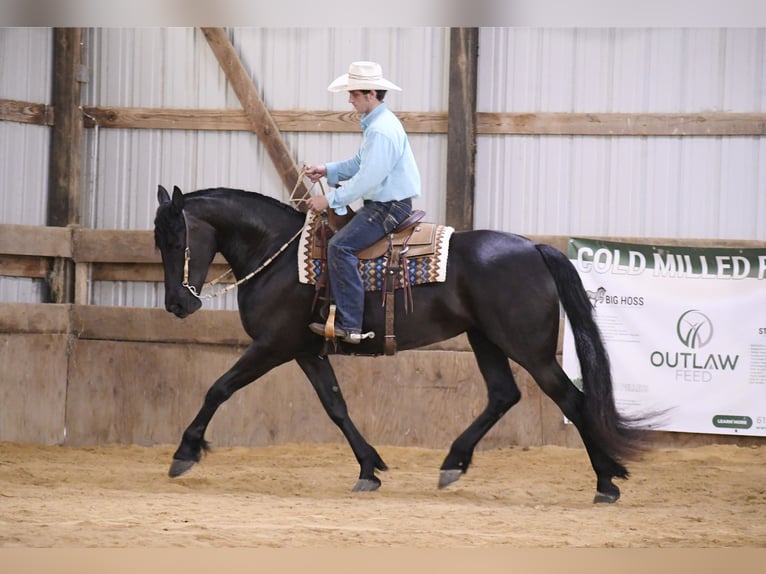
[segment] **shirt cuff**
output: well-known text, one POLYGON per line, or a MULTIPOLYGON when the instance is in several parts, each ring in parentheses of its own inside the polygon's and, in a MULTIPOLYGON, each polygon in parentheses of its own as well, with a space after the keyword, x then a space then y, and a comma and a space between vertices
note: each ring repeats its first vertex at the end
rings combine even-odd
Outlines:
POLYGON ((329 186, 335 187, 339 184, 338 175, 338 168, 339 162, 325 163, 326 171, 326 179, 329 186))
POLYGON ((326 198, 328 202, 328 206, 338 215, 347 215, 347 206, 342 206, 334 207, 333 204, 335 197, 335 190, 333 189, 326 193, 326 198))

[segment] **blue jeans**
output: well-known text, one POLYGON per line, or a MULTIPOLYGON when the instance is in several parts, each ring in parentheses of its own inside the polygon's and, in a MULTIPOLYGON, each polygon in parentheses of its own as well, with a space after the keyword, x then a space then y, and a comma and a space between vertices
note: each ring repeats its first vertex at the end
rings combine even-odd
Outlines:
POLYGON ((412 206, 410 198, 401 201, 381 202, 365 201, 363 207, 355 213, 354 217, 329 240, 327 252, 330 284, 336 307, 336 316, 335 325, 350 333, 361 333, 362 327, 364 304, 364 288, 358 268, 357 252, 368 247, 391 232, 412 213, 412 206))

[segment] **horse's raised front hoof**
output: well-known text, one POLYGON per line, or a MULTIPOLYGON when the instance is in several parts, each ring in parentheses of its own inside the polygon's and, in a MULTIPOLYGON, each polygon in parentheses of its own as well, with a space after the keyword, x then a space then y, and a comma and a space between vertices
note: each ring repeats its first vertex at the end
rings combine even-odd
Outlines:
POLYGON ((593 501, 594 504, 602 503, 606 503, 611 504, 616 502, 620 499, 620 494, 619 490, 615 488, 615 492, 601 492, 597 491, 593 501))
POLYGON ((190 470, 196 462, 192 460, 187 460, 173 459, 173 461, 168 472, 168 476, 172 478, 176 478, 184 474, 190 470))
POLYGON ((355 485, 352 490, 354 492, 371 492, 375 491, 379 489, 381 485, 381 481, 376 478, 374 480, 370 479, 364 479, 360 478, 355 485))
POLYGON ((443 489, 457 481, 458 481, 463 473, 461 469, 451 469, 447 470, 440 470, 438 485, 439 489, 443 489))

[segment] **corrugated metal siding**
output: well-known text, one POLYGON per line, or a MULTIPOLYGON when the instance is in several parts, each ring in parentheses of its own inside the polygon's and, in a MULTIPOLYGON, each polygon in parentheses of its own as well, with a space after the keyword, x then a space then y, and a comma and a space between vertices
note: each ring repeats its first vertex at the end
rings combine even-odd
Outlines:
MULTIPOLYGON (((11 122, 0 122, 0 223, 11 223, 35 225, 45 225, 46 217, 49 131, 47 127, 11 122)), ((52 57, 52 32, 48 29, 0 28, 0 98, 45 104, 50 102, 50 76, 52 57)))
MULTIPOLYGON (((267 107, 273 109, 350 110, 344 95, 327 93, 326 86, 336 75, 345 71, 351 59, 374 58, 381 62, 387 74, 405 87, 404 92, 389 94, 388 102, 394 111, 444 111, 447 97, 445 68, 448 64, 448 31, 444 29, 379 30, 257 29, 232 29, 233 41, 247 70, 252 74, 267 107), (431 78, 424 90, 421 59, 414 63, 411 53, 427 56, 431 78)), ((86 220, 96 227, 118 228, 135 225, 147 213, 139 189, 148 189, 152 211, 156 184, 179 185, 185 190, 221 185, 250 189, 285 199, 288 194, 254 134, 240 133, 99 130, 98 151, 98 206, 87 214, 86 220), (132 224, 125 208, 141 210, 132 224), (119 196, 133 196, 132 202, 118 200, 119 196)), ((200 31, 189 28, 171 29, 98 29, 90 31, 87 39, 93 78, 86 90, 86 102, 91 105, 114 106, 232 109, 241 108, 200 31)), ((299 134, 287 132, 282 135, 298 161, 314 162, 347 157, 356 152, 360 140, 357 134, 299 134)), ((434 186, 434 193, 423 193, 430 198, 444 187, 441 156, 432 168, 434 137, 412 135, 427 185, 434 186)), ((442 202, 435 201, 429 206, 433 212, 442 202)))
MULTIPOLYGON (((0 125, 0 223, 9 224, 45 225, 46 219, 50 130, 46 127, 3 121, 0 125)), ((52 62, 52 33, 50 29, 23 28, 0 28, 0 98, 45 104, 50 103, 50 73, 52 62)), ((43 286, 41 281, 19 278, 0 277, 0 301, 19 302, 38 302, 42 299, 43 286)))
MULTIPOLYGON (((642 137, 478 136, 475 225, 532 234, 575 234, 766 239, 766 148, 761 137, 642 137)), ((683 112, 708 111, 763 112, 766 108, 766 29, 554 29, 486 28, 480 30, 478 106, 484 112, 683 112)), ((345 95, 328 93, 325 86, 355 59, 375 59, 404 91, 389 94, 388 102, 393 111, 447 111, 449 32, 446 28, 361 29, 235 28, 229 31, 268 108, 350 111, 345 95)), ((220 185, 254 190, 284 199, 287 193, 254 134, 244 133, 87 129, 83 170, 83 224, 100 228, 151 229, 157 184, 189 190, 220 185)), ((200 30, 190 28, 88 29, 82 51, 91 76, 82 93, 85 105, 235 109, 241 108, 200 30)), ((49 128, 0 121, 0 222, 44 224, 47 187, 49 128)), ((45 103, 50 99, 51 29, 0 29, 0 97, 45 103)), ((432 220, 443 221, 446 168, 446 136, 411 135, 412 144, 423 174, 424 196, 416 203, 432 220)), ((317 162, 348 157, 358 149, 357 134, 284 133, 285 140, 296 161, 317 162)), ((100 283, 94 288, 93 303, 147 306, 162 305, 162 287, 100 283)), ((0 279, 1 300, 37 299, 38 293, 8 293, 4 286, 23 280, 0 279)), ((234 297, 208 305, 234 308, 234 297)))
MULTIPOLYGON (((766 145, 761 137, 692 137, 478 136, 475 226, 538 234, 745 239, 766 240, 766 145)), ((763 112, 766 108, 766 29, 493 29, 480 30, 478 105, 479 112, 763 112)))
MULTIPOLYGON (((268 109, 352 110, 344 95, 328 93, 325 87, 354 60, 371 59, 382 63, 385 75, 404 88, 401 93, 391 92, 386 100, 393 111, 444 111, 447 107, 447 72, 449 60, 449 29, 440 28, 375 29, 237 28, 230 30, 231 39, 268 109)), ((85 224, 99 228, 151 229, 158 185, 179 186, 185 191, 215 186, 226 186, 257 191, 286 200, 289 194, 254 134, 246 133, 112 130, 88 130, 87 143, 91 158, 83 169, 87 181, 85 224)), ((86 41, 93 76, 86 90, 86 102, 91 105, 148 107, 234 109, 241 107, 200 30, 190 28, 158 29, 97 29, 89 31, 86 41)), ((446 137, 415 134, 410 137, 424 180, 423 197, 415 204, 436 221, 444 218, 446 137)), ((282 134, 297 163, 345 159, 358 151, 359 134, 300 134, 287 132, 282 134)), ((144 306, 160 306, 164 296, 162 286, 103 283, 94 286, 93 303, 144 306)), ((205 303, 208 308, 236 308, 235 294, 205 303)))

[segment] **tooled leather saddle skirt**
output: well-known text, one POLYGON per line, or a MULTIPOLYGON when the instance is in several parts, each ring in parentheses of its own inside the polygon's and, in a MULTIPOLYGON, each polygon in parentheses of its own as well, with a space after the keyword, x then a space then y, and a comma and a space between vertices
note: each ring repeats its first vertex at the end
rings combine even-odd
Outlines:
MULTIPOLYGON (((393 236, 394 245, 401 245, 407 242, 406 265, 407 278, 400 274, 396 281, 395 288, 404 287, 408 278, 411 286, 445 281, 450 236, 454 231, 453 227, 424 222, 417 222, 414 230, 407 229, 393 236)), ((322 272, 322 262, 326 257, 326 241, 319 228, 323 224, 322 217, 309 211, 304 229, 300 239, 298 258, 298 274, 300 283, 316 285, 322 272)), ((357 253, 359 270, 366 291, 383 291, 390 242, 388 236, 357 253)))

